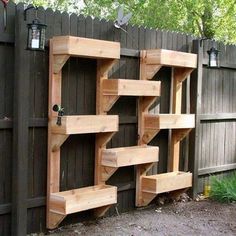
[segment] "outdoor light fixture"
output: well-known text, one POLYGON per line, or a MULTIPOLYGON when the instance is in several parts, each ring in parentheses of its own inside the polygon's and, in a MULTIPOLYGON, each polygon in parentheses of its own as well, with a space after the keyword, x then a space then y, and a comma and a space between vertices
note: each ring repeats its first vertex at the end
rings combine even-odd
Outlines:
POLYGON ((36 7, 30 6, 32 7, 28 7, 24 12, 25 16, 25 21, 26 19, 26 12, 31 9, 36 9, 36 18, 29 24, 27 24, 28 29, 27 44, 27 49, 30 50, 34 50, 43 51, 45 50, 46 30, 47 25, 45 24, 40 23, 39 19, 37 17, 37 12, 38 8, 36 7))
POLYGON ((211 49, 207 51, 208 55, 209 55, 208 66, 208 67, 212 68, 216 68, 220 67, 219 64, 219 50, 215 49, 217 48, 212 47, 211 49))

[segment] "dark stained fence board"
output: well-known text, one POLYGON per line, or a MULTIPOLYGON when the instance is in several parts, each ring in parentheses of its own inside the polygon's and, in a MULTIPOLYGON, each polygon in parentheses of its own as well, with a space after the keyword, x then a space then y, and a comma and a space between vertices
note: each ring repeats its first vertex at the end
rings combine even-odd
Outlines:
POLYGON ((23 5, 18 5, 17 10, 16 38, 15 48, 16 52, 15 57, 15 73, 14 96, 14 117, 13 130, 14 134, 13 141, 13 175, 12 210, 12 235, 26 235, 27 231, 27 209, 26 205, 27 193, 27 173, 28 141, 28 134, 29 90, 29 72, 28 53, 25 49, 26 37, 26 23, 23 18, 23 5))

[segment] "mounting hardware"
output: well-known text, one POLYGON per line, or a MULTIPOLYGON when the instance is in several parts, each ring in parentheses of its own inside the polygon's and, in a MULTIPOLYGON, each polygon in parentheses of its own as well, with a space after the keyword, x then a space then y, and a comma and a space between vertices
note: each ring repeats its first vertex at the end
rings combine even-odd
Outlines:
POLYGON ((61 126, 61 118, 64 114, 64 108, 57 104, 55 104, 52 109, 54 110, 52 111, 58 112, 58 115, 56 124, 59 126, 61 126))

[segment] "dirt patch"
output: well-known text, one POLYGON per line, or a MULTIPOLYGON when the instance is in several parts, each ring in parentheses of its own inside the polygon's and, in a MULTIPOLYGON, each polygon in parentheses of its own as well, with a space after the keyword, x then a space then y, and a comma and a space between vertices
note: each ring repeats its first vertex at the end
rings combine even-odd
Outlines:
POLYGON ((55 231, 50 234, 52 236, 65 236, 63 235, 72 236, 80 235, 99 236, 107 236, 114 235, 121 236, 125 235, 142 236, 156 235, 160 236, 165 235, 194 235, 198 236, 203 235, 236 235, 236 204, 223 204, 211 201, 205 200, 197 202, 196 201, 184 202, 179 202, 165 205, 161 207, 154 206, 122 214, 118 216, 104 218, 96 221, 80 223, 75 225, 66 226, 55 231))

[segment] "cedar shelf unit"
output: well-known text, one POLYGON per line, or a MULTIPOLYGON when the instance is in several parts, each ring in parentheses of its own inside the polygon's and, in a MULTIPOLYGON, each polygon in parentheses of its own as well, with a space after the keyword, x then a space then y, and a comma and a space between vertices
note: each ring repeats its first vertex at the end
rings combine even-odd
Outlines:
MULTIPOLYGON (((102 64, 99 70, 98 68, 97 79, 97 114, 102 115, 106 114, 112 107, 119 98, 121 96, 131 96, 142 97, 147 104, 152 103, 160 96, 160 85, 161 85, 159 81, 148 81, 121 79, 108 79, 108 74, 102 73, 102 64)), ((98 145, 102 142, 98 139, 96 142, 97 146, 96 145, 97 162, 95 166, 95 184, 103 184, 114 174, 116 170, 120 167, 135 165, 140 166, 155 162, 157 162, 159 157, 159 148, 151 146, 143 145, 134 146, 130 147, 123 147, 107 149, 102 145, 98 145)))
POLYGON ((70 57, 82 57, 98 59, 98 70, 101 76, 108 73, 115 61, 120 58, 120 43, 106 41, 83 38, 68 36, 59 36, 51 38, 50 43, 49 100, 49 114, 48 137, 48 152, 47 205, 47 227, 51 229, 56 228, 65 217, 69 214, 86 210, 96 208, 96 215, 99 216, 103 215, 109 207, 117 202, 117 187, 103 184, 98 184, 94 186, 60 192, 60 148, 69 135, 75 134, 96 133, 100 146, 104 147, 114 133, 118 131, 118 125, 119 123, 117 115, 78 115, 58 117, 58 114, 52 110, 54 104, 61 105, 62 68, 70 57), (58 118, 61 118, 61 124, 57 124, 58 118))
POLYGON ((197 66, 197 55, 195 54, 174 51, 162 49, 153 49, 148 50, 142 50, 140 54, 140 80, 149 82, 163 66, 172 67, 172 78, 171 78, 173 86, 172 91, 173 96, 171 97, 172 107, 172 114, 161 114, 155 115, 149 114, 149 108, 152 103, 148 104, 145 100, 139 98, 139 145, 148 144, 158 133, 162 129, 171 129, 170 152, 170 156, 168 162, 168 173, 147 176, 147 172, 153 165, 153 163, 146 164, 138 167, 136 173, 136 206, 143 206, 147 205, 155 198, 157 194, 187 188, 192 186, 192 174, 188 172, 179 172, 179 158, 180 142, 195 126, 195 116, 192 114, 181 114, 182 90, 182 83, 191 73, 197 66))

